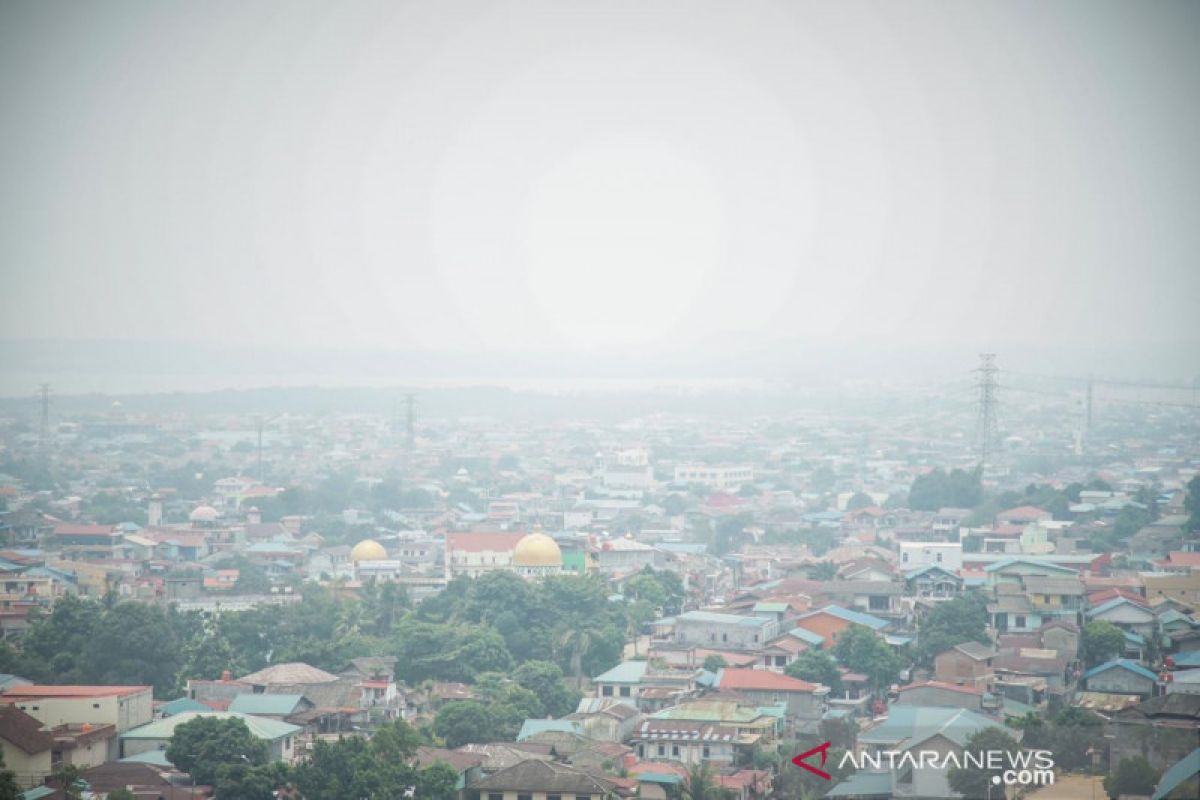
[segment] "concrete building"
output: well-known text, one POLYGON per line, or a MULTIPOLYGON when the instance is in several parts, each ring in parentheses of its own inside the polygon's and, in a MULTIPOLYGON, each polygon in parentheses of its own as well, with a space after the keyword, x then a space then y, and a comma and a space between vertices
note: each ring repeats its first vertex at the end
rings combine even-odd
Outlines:
POLYGON ((674 640, 680 644, 697 644, 719 648, 746 650, 758 650, 779 634, 779 621, 767 617, 745 616, 703 611, 690 611, 675 617, 674 640))
POLYGON ((295 737, 302 731, 301 727, 273 719, 230 712, 183 712, 173 716, 146 724, 123 733, 120 737, 121 757, 125 758, 147 752, 166 749, 176 728, 201 716, 223 719, 236 718, 245 722, 252 735, 268 743, 270 759, 290 763, 295 757, 295 737))
POLYGON ((511 570, 514 550, 525 534, 520 532, 504 531, 489 532, 447 532, 445 551, 446 575, 447 581, 461 575, 475 577, 495 570, 511 570))
POLYGON ((745 484, 754 482, 754 468, 749 464, 731 465, 686 464, 675 466, 674 480, 675 484, 700 484, 717 490, 736 490, 745 484))
POLYGON ((954 542, 900 542, 900 568, 906 571, 929 566, 939 566, 951 572, 956 573, 962 569, 962 543, 954 542))
POLYGON ((25 789, 41 785, 52 772, 52 753, 55 740, 42 729, 42 722, 13 706, 0 707, 0 749, 6 769, 13 772, 18 786, 25 789))

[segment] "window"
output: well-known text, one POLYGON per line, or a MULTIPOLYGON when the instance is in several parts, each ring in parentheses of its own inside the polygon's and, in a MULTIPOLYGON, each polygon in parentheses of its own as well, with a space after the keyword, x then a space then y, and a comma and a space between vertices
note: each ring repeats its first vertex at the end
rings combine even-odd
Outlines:
POLYGON ((1018 615, 1015 619, 1015 627, 1020 628, 1026 627, 1026 617, 1022 615, 1018 615))
POLYGON ((626 686, 622 686, 620 689, 620 697, 629 697, 631 693, 630 687, 626 686))
POLYGON ((548 794, 546 800, 562 800, 562 796, 559 794, 548 794))
POLYGON ((532 800, 532 794, 524 793, 519 793, 517 796, 517 800, 532 800))
POLYGON ((706 745, 703 747, 702 754, 704 759, 710 759, 710 746, 706 745))
POLYGON ((93 706, 94 709, 98 709, 100 708, 100 704, 98 703, 94 703, 93 706))
POLYGON ((936 554, 936 561, 940 563, 941 562, 943 561, 943 553, 940 552, 936 554))
POLYGON ((489 793, 486 800, 504 800, 502 793, 489 793))
POLYGON ((909 553, 906 552, 902 554, 902 562, 908 562, 909 560, 909 553))
POLYGON ((659 744, 657 747, 657 755, 661 757, 665 755, 665 745, 659 744))
POLYGON ((607 697, 611 697, 613 694, 613 687, 610 685, 604 685, 601 690, 602 696, 607 697))
POLYGON ((727 634, 723 633, 722 636, 722 642, 727 642, 728 638, 727 634))

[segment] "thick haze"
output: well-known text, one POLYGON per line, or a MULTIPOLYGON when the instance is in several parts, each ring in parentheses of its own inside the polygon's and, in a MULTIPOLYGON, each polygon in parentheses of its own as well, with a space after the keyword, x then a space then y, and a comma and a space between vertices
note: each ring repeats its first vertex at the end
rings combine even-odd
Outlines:
POLYGON ((0 4, 0 298, 0 339, 169 340, 245 353, 316 349, 656 359, 804 350, 919 352, 955 347, 1101 354, 1109 344, 1149 362, 1162 355, 1180 375, 1199 372, 1200 230, 1200 3, 699 3, 687 2, 161 3, 137 2, 0 4))

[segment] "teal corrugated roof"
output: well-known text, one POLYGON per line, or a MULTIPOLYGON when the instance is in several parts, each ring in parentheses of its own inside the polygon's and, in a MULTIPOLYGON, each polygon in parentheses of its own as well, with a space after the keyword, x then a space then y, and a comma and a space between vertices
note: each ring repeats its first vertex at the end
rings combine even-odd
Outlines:
POLYGON ((924 741, 934 735, 939 734, 960 745, 964 745, 969 737, 981 729, 991 727, 1004 728, 1001 723, 972 711, 950 707, 920 706, 903 704, 889 706, 887 718, 876 727, 863 732, 858 738, 861 743, 886 745, 901 748, 906 748, 924 741))
POLYGON ((615 683, 636 684, 642 680, 648 667, 648 661, 627 661, 619 664, 593 679, 593 683, 615 683))
POLYGON ((517 737, 518 743, 536 734, 546 732, 562 732, 583 735, 583 727, 581 723, 571 720, 526 719, 517 737))
POLYGON ((237 713, 273 716, 285 716, 294 712, 305 701, 301 694, 264 694, 244 693, 236 696, 230 704, 228 710, 237 713))
POLYGON ((169 717, 179 713, 190 711, 201 712, 211 711, 211 708, 199 702, 187 697, 181 697, 163 704, 159 709, 164 717, 169 717))
POLYGON ((1200 773, 1200 748, 1196 748, 1188 755, 1170 767, 1163 775, 1151 800, 1162 800, 1185 781, 1200 773))
POLYGON ((1083 678, 1086 680, 1114 668, 1121 668, 1145 678, 1153 682, 1157 682, 1157 675, 1139 663, 1128 659, 1114 659, 1091 669, 1084 673, 1083 678))
POLYGON ((246 724, 252 734, 258 738, 271 741, 294 735, 302 731, 302 727, 276 720, 233 712, 184 712, 131 729, 120 735, 121 740, 169 740, 177 727, 200 716, 210 716, 223 719, 228 718, 239 718, 246 724))
POLYGON ((833 787, 825 796, 829 798, 875 796, 886 798, 892 797, 892 773, 886 772, 860 772, 855 774, 833 787))

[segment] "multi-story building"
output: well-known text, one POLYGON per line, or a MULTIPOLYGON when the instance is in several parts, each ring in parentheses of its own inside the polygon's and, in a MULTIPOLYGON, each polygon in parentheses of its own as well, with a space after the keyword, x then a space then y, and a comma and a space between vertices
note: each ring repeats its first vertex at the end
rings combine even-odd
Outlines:
POLYGON ((735 490, 754 480, 754 468, 747 464, 729 465, 685 464, 675 466, 674 479, 675 484, 700 484, 713 489, 726 490, 735 490))

